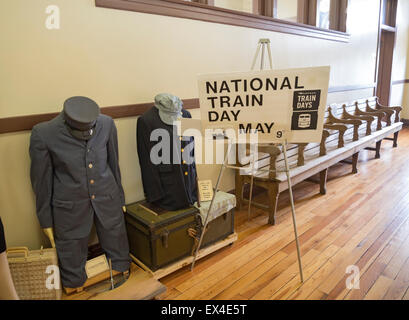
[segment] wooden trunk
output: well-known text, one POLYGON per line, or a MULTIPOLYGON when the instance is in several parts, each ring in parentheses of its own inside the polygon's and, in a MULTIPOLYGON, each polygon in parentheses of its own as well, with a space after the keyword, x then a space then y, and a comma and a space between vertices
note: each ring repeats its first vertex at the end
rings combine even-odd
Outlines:
MULTIPOLYGON (((198 209, 191 207, 176 211, 168 211, 164 213, 161 208, 161 215, 155 215, 153 210, 147 210, 138 203, 135 203, 127 206, 127 212, 125 216, 130 247, 130 253, 151 270, 155 271, 171 264, 188 256, 192 255, 194 249, 197 242, 192 232, 196 235, 196 239, 199 237, 202 230, 202 223, 200 218, 198 209)), ((234 209, 210 222, 204 237, 202 247, 203 248, 223 239, 234 233, 234 209)))

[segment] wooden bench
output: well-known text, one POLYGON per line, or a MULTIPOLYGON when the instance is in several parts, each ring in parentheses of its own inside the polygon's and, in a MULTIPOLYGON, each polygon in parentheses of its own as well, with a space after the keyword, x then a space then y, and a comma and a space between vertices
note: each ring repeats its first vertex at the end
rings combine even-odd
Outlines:
MULTIPOLYGON (((380 149, 382 140, 386 139, 394 141, 393 147, 397 146, 398 134, 402 127, 399 116, 402 107, 387 107, 379 104, 375 96, 367 99, 359 100, 353 103, 347 103, 339 105, 335 104, 328 107, 325 116, 324 129, 321 143, 297 144, 289 144, 287 153, 290 167, 290 175, 293 185, 308 179, 315 175, 319 174, 320 193, 325 195, 328 168, 337 163, 352 158, 348 163, 352 164, 352 173, 357 173, 357 166, 359 151, 363 149, 371 150, 376 152, 375 157, 380 158, 380 149), (393 134, 393 138, 388 138, 393 134), (373 143, 377 147, 372 147, 373 143)), ((275 216, 279 194, 289 188, 285 171, 284 159, 281 146, 271 144, 269 145, 259 145, 257 158, 254 163, 243 163, 240 159, 238 164, 242 169, 236 171, 236 191, 237 205, 239 209, 249 200, 243 198, 243 187, 251 182, 252 175, 255 185, 268 191, 268 205, 252 201, 252 205, 269 211, 269 224, 275 224, 275 216)))

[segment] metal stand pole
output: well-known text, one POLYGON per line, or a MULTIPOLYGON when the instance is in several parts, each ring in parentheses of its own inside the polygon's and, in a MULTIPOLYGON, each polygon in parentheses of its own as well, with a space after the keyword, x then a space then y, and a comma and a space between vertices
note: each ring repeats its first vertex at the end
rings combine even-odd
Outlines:
POLYGON ((284 158, 285 162, 287 179, 291 205, 292 213, 293 226, 294 230, 296 245, 297 249, 297 253, 301 282, 304 282, 301 257, 300 250, 300 244, 299 246, 297 227, 296 223, 295 208, 292 190, 292 186, 290 176, 290 170, 288 162, 287 153, 287 140, 284 141, 286 142, 282 144, 283 148, 284 158))
POLYGON ((230 145, 230 141, 228 141, 227 146, 227 152, 226 154, 220 170, 218 178, 216 184, 215 189, 206 217, 203 228, 198 245, 195 252, 191 267, 191 271, 193 271, 195 264, 203 239, 208 223, 209 217, 211 214, 215 200, 220 182, 225 168, 227 163, 231 148, 230 145))
POLYGON ((254 56, 252 65, 251 70, 254 70, 257 60, 258 57, 260 53, 260 49, 262 51, 261 55, 260 64, 260 70, 264 70, 265 51, 267 47, 267 51, 269 59, 270 69, 272 69, 272 57, 270 45, 270 40, 268 39, 260 39, 258 45, 255 56, 254 56))
POLYGON ((258 44, 258 45, 253 61, 252 65, 251 70, 255 70, 254 69, 257 59, 258 56, 262 45, 261 40, 260 40, 258 44))
POLYGON ((253 190, 254 180, 254 166, 255 160, 254 158, 251 168, 251 178, 249 194, 248 212, 248 220, 250 220, 251 210, 251 206, 253 190))
POLYGON ((264 68, 264 64, 265 50, 266 48, 264 47, 266 47, 264 43, 262 43, 262 53, 260 61, 260 70, 263 70, 264 68))
POLYGON ((269 61, 270 65, 270 69, 273 69, 272 57, 270 45, 270 41, 268 40, 267 46, 269 61))

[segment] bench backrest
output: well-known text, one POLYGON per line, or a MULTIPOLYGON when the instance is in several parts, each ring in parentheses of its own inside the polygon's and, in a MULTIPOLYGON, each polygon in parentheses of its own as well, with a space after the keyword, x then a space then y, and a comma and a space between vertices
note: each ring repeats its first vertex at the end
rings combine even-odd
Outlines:
MULTIPOLYGON (((306 144, 290 144, 287 149, 287 154, 290 166, 290 169, 304 164, 304 160, 308 160, 315 157, 322 155, 322 151, 320 143, 310 143, 306 144)), ((374 109, 377 107, 377 97, 368 97, 370 98, 360 99, 352 102, 342 103, 335 103, 328 106, 324 115, 324 124, 329 122, 330 114, 340 119, 343 118, 343 107, 345 104, 345 110, 354 116, 356 107, 365 112, 368 106, 374 109)), ((261 153, 258 159, 255 163, 255 168, 273 169, 278 168, 284 168, 284 156, 282 152, 276 158, 272 158, 265 154, 261 153)), ((339 134, 339 130, 323 129, 326 135, 325 146, 327 152, 338 148, 339 134)), ((354 140, 354 126, 351 124, 346 124, 347 129, 344 134, 344 143, 346 144, 354 140)), ((359 128, 359 137, 366 135, 367 131, 366 125, 361 125, 359 128)), ((372 132, 376 131, 376 121, 372 121, 372 132)), ((243 166, 247 163, 238 163, 239 166, 243 166)), ((282 151, 282 146, 277 146, 278 149, 282 151)), ((275 176, 274 173, 270 175, 270 179, 275 176)))

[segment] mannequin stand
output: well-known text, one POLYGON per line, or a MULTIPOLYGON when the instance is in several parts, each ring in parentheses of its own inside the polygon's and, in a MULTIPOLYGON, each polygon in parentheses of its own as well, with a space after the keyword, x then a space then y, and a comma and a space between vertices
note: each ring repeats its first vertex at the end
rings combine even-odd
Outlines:
MULTIPOLYGON (((63 295, 63 300, 148 300, 157 299, 162 294, 166 292, 166 287, 156 280, 149 274, 134 264, 132 262, 131 267, 131 271, 129 279, 119 287, 112 290, 101 290, 100 285, 97 284, 81 292, 77 292, 70 295, 63 295)), ((110 289, 111 285, 110 283, 106 285, 106 289, 110 289)))

